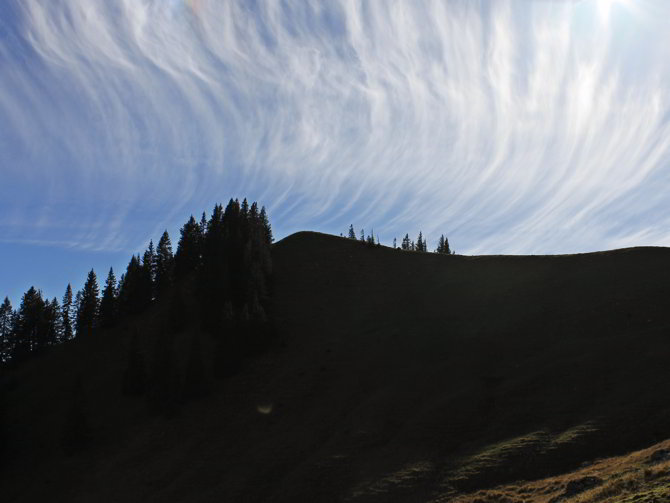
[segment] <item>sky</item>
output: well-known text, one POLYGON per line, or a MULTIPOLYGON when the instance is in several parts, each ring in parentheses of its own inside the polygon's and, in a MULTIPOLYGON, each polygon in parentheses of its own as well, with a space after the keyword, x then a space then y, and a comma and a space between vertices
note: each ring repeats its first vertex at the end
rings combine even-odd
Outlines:
POLYGON ((141 252, 167 228, 176 250, 180 227, 189 218, 233 197, 254 199, 267 207, 276 239, 304 229, 345 235, 349 225, 374 231, 385 245, 422 231, 432 249, 442 233, 459 254, 547 254, 583 252, 641 245, 670 245, 670 3, 665 0, 527 0, 463 1, 347 0, 3 0, 0 4, 0 296, 9 295, 15 306, 31 284, 60 299, 68 282, 79 289, 93 267, 102 281, 111 265, 120 276, 133 253, 141 252))

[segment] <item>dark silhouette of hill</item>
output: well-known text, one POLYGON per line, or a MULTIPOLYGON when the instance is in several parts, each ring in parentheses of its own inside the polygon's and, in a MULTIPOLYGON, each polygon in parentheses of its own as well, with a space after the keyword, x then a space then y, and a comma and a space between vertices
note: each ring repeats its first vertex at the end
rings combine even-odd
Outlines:
MULTIPOLYGON (((670 249, 636 248, 589 254, 557 256, 458 256, 407 252, 304 231, 272 245, 274 286, 270 312, 277 326, 277 339, 267 352, 245 360, 239 373, 223 380, 209 379, 208 395, 190 402, 169 418, 151 411, 144 400, 121 393, 130 350, 149 356, 171 313, 166 301, 118 327, 67 343, 31 360, 4 376, 7 439, 0 482, 4 501, 439 501, 448 501, 452 496, 519 480, 539 479, 575 469, 584 462, 641 448, 670 437, 670 334, 670 249), (62 449, 72 412, 85 426, 85 435, 74 436, 78 449, 62 449)), ((192 321, 173 341, 177 372, 183 374, 189 366, 189 342, 202 328, 192 321)), ((178 286, 187 312, 197 312, 193 283, 188 278, 178 286)), ((204 356, 217 349, 210 338, 200 337, 204 356)))

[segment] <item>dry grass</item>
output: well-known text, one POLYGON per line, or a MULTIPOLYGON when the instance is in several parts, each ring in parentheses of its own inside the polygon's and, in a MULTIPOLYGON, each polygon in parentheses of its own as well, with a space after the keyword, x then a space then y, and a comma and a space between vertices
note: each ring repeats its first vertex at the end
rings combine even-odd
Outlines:
POLYGON ((569 503, 665 503, 670 501, 670 458, 657 463, 649 462, 653 453, 663 449, 670 450, 670 439, 649 448, 623 456, 599 460, 591 465, 570 473, 540 480, 503 485, 489 490, 483 490, 468 494, 436 498, 433 502, 474 503, 550 503, 558 501, 569 503), (563 496, 570 481, 578 481, 587 477, 594 477, 602 481, 598 486, 567 497, 563 496))

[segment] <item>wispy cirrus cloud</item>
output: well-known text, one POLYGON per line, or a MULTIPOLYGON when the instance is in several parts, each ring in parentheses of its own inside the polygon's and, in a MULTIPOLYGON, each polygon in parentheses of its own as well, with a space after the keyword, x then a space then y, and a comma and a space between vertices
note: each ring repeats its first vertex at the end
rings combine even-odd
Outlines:
POLYGON ((2 173, 0 230, 8 241, 68 242, 77 248, 134 250, 165 227, 177 228, 189 213, 239 193, 265 202, 280 234, 304 228, 340 232, 349 226, 373 226, 385 241, 422 229, 432 240, 445 231, 460 252, 572 252, 640 244, 669 244, 670 148, 669 35, 660 21, 670 13, 664 1, 505 2, 297 1, 15 0, 1 7, 0 36, 0 158, 2 173))

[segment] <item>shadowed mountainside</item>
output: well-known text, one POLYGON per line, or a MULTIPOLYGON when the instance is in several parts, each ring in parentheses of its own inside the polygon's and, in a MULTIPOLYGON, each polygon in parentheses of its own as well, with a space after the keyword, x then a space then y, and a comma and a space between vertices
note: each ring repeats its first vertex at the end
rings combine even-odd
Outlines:
MULTIPOLYGON (((247 361, 240 374, 213 385, 210 395, 185 407, 177 417, 168 419, 148 414, 144 401, 121 396, 120 387, 132 330, 139 330, 147 353, 160 333, 168 308, 163 304, 116 330, 62 346, 7 375, 9 443, 0 482, 9 501, 248 501, 447 501, 454 496, 523 479, 538 479, 575 469, 583 462, 644 447, 670 437, 670 366, 670 249, 638 248, 590 254, 558 256, 492 256, 470 257, 405 252, 305 231, 273 245, 275 287, 272 308, 280 339, 270 351, 247 361), (70 457, 62 455, 58 442, 74 376, 81 374, 92 441, 88 449, 70 457)), ((199 330, 195 322, 175 341, 180 355, 186 354, 187 338, 199 330)), ((213 347, 204 339, 205 354, 213 347)), ((188 283, 183 292, 190 299, 188 283)))

